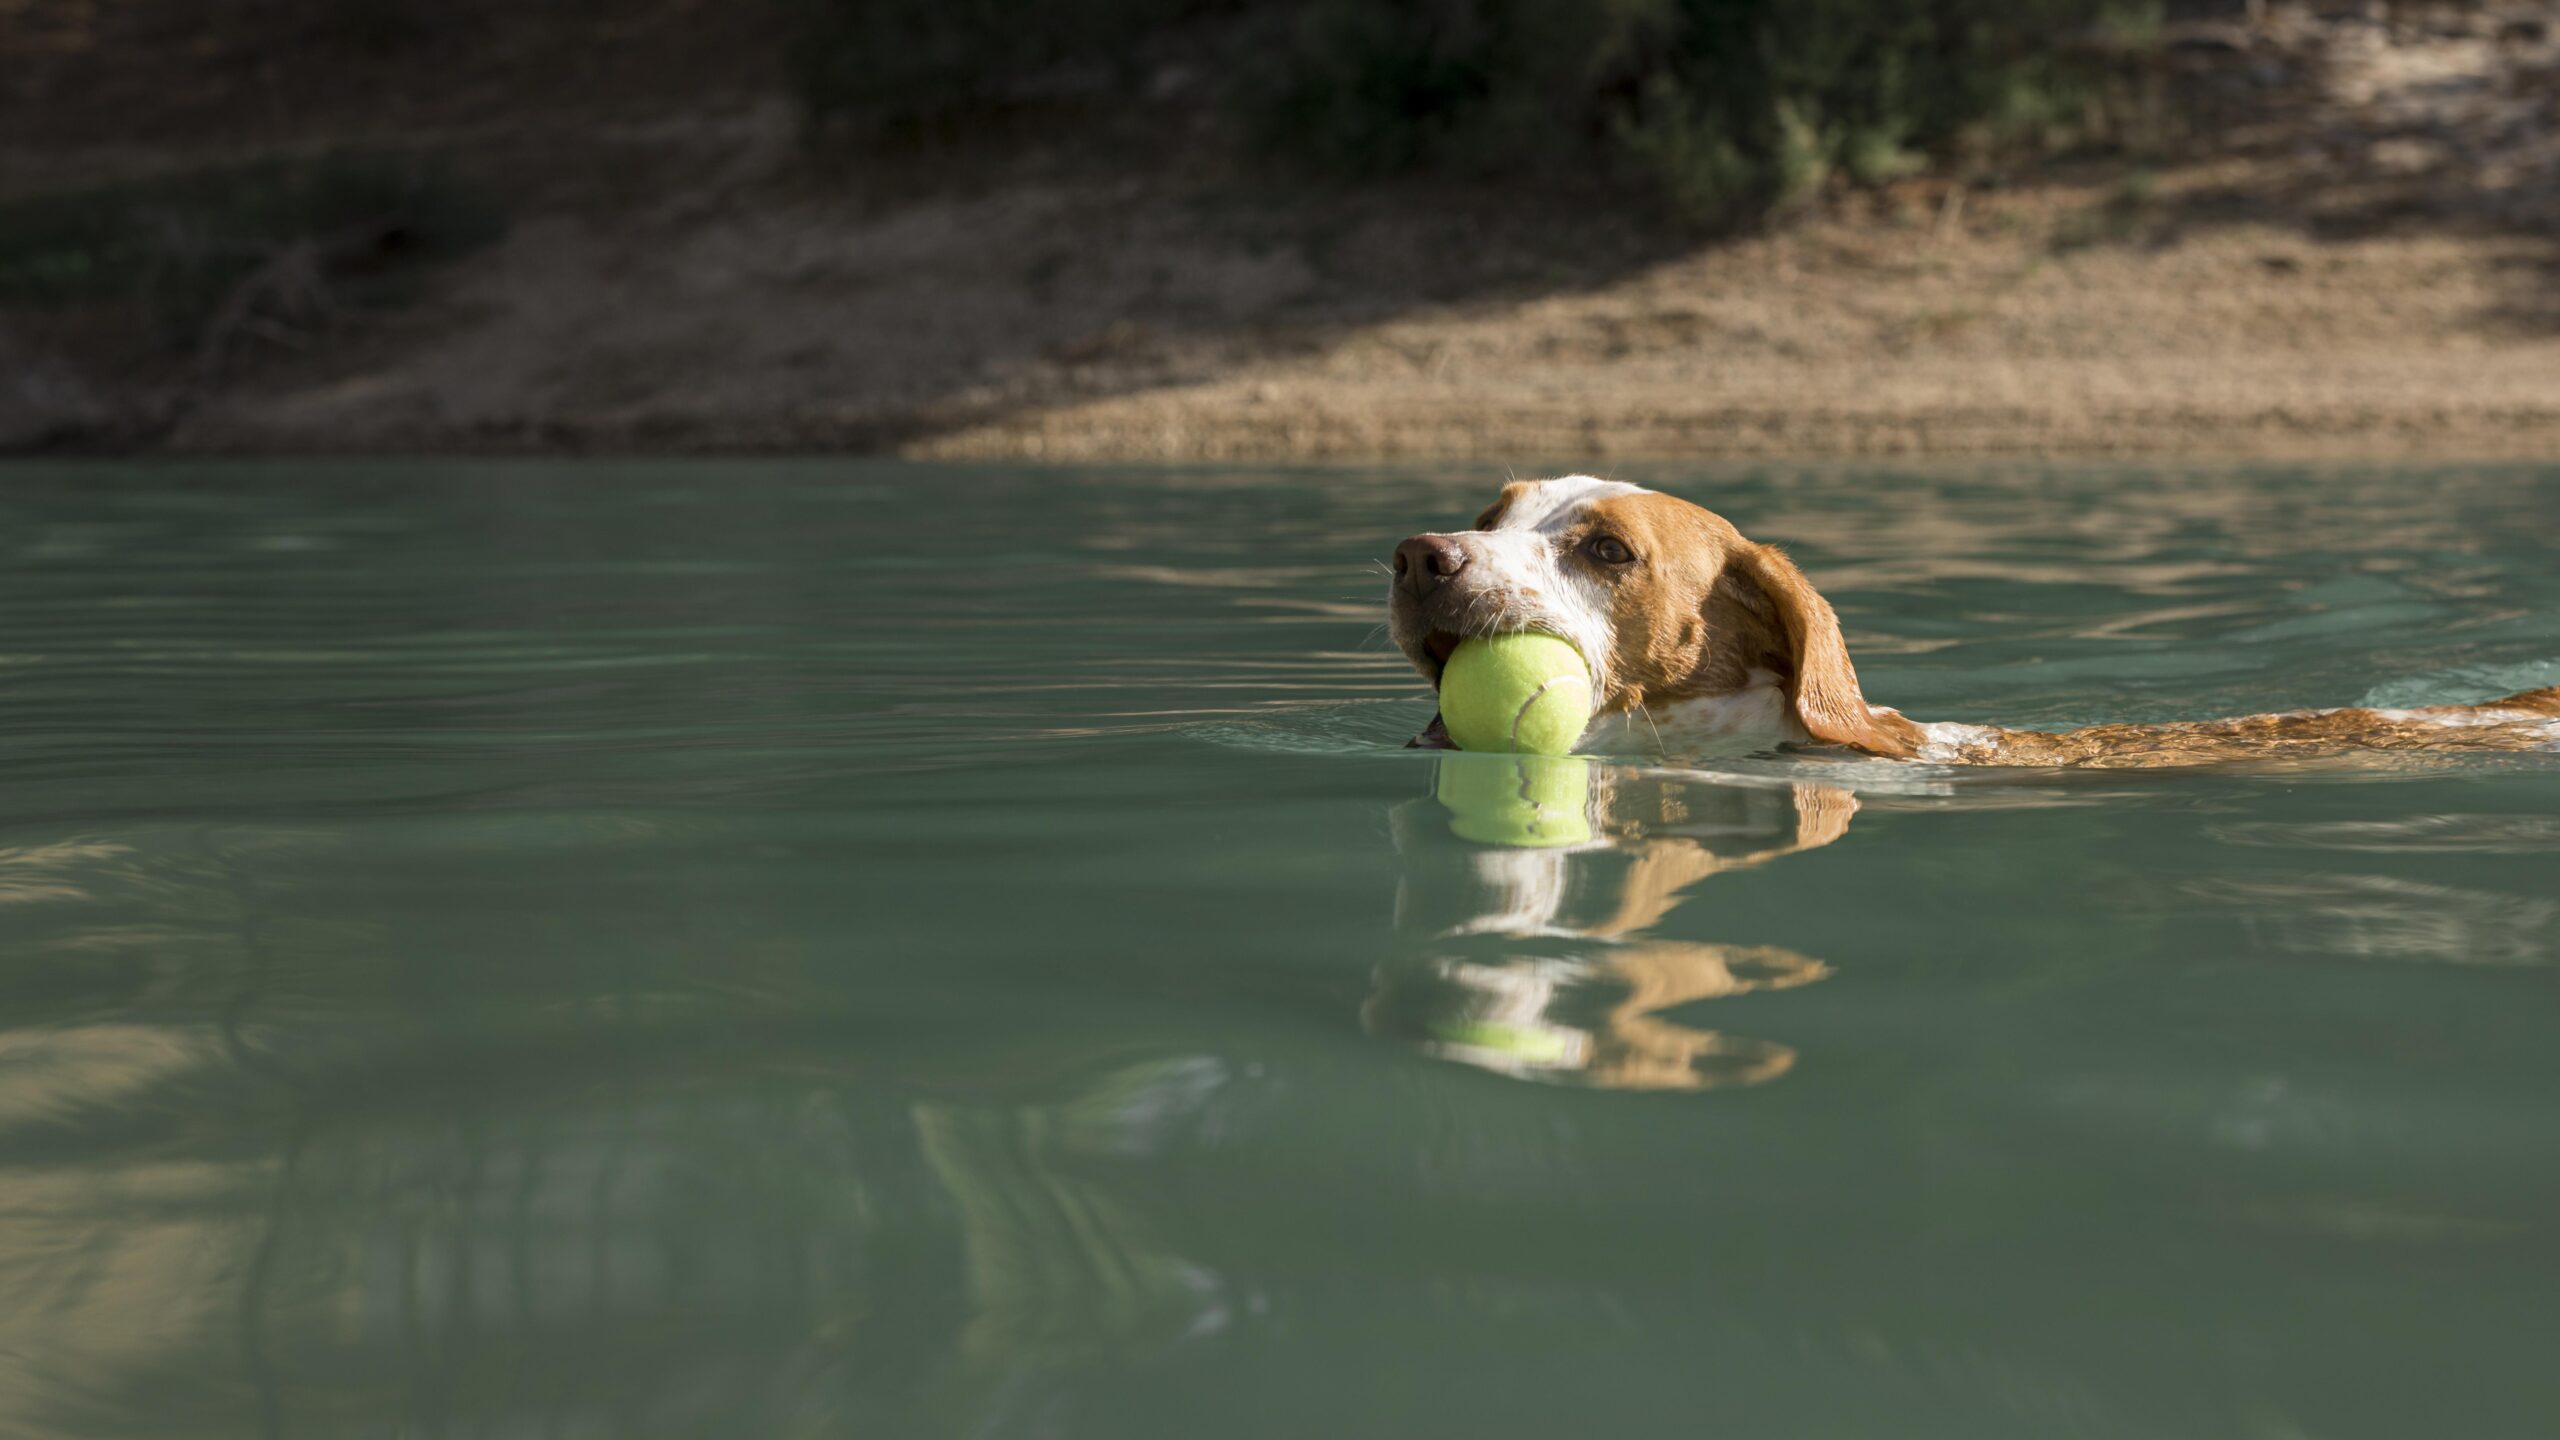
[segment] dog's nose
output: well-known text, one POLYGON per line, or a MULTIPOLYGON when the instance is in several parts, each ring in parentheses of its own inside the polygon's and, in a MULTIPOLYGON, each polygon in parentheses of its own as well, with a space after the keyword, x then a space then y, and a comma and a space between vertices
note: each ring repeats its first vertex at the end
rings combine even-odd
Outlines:
POLYGON ((1467 551, 1455 539, 1441 535, 1418 535, 1404 541, 1395 549, 1393 567, 1398 583, 1413 594, 1426 594, 1463 569, 1467 562, 1467 551))

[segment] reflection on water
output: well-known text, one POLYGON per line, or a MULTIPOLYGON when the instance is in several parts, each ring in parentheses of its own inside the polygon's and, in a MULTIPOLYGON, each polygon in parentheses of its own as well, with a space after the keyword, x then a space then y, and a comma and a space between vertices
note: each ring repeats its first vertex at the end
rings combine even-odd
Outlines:
MULTIPOLYGON (((0 1408, 5 1436, 1062 1436, 1561 1435, 1671 1429, 1992 1440, 2539 1435, 2560 1401, 2547 1350, 2560 1050, 2549 1042, 2560 773, 2524 760, 2351 773, 2006 778, 1776 753, 1646 765, 1405 753, 1429 702, 1373 626, 1372 543, 1476 510, 1485 475, 473 466, 38 470, 0 503, 0 1408)), ((2330 700, 2407 680, 2414 704, 2559 678, 2555 478, 1731 473, 1670 479, 1800 553, 1847 616, 1876 694, 1956 719, 2151 718, 2330 700)))
POLYGON ((1661 1014, 1692 1003, 1809 984, 1831 973, 1822 961, 1779 947, 1709 943, 1655 933, 1700 880, 1831 843, 1844 833, 1859 804, 1846 789, 1805 782, 1710 787, 1576 757, 1450 754, 1438 755, 1434 796, 1398 807, 1393 828, 1403 868, 1396 903, 1399 954, 1383 965, 1362 1017, 1373 1032, 1412 1038, 1427 1054, 1514 1076, 1619 1089, 1702 1089, 1763 1083, 1789 1071, 1798 1055, 1784 1044, 1692 1027, 1661 1014))
POLYGON ((1204 1057, 1179 1057, 1116 1069, 1064 1104, 1003 1111, 929 1103, 913 1111, 923 1154, 959 1216, 959 1240, 967 1282, 967 1311, 932 1401, 960 1431, 974 1430, 1005 1412, 1008 1396, 1080 1365, 1150 1354, 1224 1330, 1241 1301, 1215 1271, 1178 1253, 1116 1185, 1096 1177, 1109 1161, 1142 1161, 1159 1151, 1159 1130, 1192 1124, 1229 1078, 1220 1062, 1204 1057))
POLYGON ((2321 872, 2201 879, 2186 886, 2190 894, 2234 909, 2254 942, 2269 949, 2364 958, 2433 960, 2461 964, 2529 964, 2547 959, 2560 924, 2560 901, 2501 894, 2471 888, 2418 882, 2386 875, 2321 872))
MULTIPOLYGON (((0 1432, 113 1436, 424 1432, 739 1434, 847 1423, 917 1433, 1037 1432, 1063 1378, 1214 1334, 1242 1304, 1133 1205, 1131 1179, 1212 1124, 1232 1066, 1118 1026, 1044 1052, 1016 1031, 926 1048, 853 1044, 849 999, 806 975, 806 930, 728 950, 716 985, 678 979, 646 953, 544 953, 546 919, 475 864, 418 893, 475 893, 498 917, 406 912, 401 929, 332 915, 367 842, 347 830, 170 826, 16 846, 0 857, 14 1018, 0 1049, 0 1432), (525 929, 546 973, 509 985, 474 942, 525 929)), ((692 906, 644 905, 639 927, 693 924, 692 906)), ((412 861, 449 844, 422 836, 412 861)))
POLYGON ((18 988, 47 966, 76 965, 127 998, 101 1019, 98 997, 59 993, 52 1018, 0 1036, 0 1334, 0 1429, 10 1433, 159 1436, 311 1433, 773 1434, 809 1425, 886 1426, 899 1433, 1037 1433, 1060 1385, 1081 1367, 1154 1355, 1219 1330, 1242 1300, 1158 1232, 1134 1179, 1211 1123, 1230 1065, 1119 1032, 1041 1058, 998 1037, 977 1053, 868 1057, 845 1036, 844 1008, 749 955, 730 999, 653 987, 456 1005, 436 995, 470 964, 408 966, 399 940, 296 919, 310 901, 271 849, 173 835, 162 845, 47 846, 51 901, 80 905, 127 886, 170 925, 132 928, 104 953, 140 959, 147 973, 108 974, 79 928, 19 948, 18 988), (190 994, 203 975, 157 964, 186 935, 229 993, 190 994), (814 1002, 836 1013, 779 1021, 766 1007, 814 1002), (214 930, 174 923, 187 916, 228 915, 214 930))
POLYGON ((2255 847, 2402 853, 2473 851, 2506 854, 2560 851, 2560 816, 2432 814, 2383 819, 2314 823, 2284 822, 2235 822, 2214 827, 2214 837, 2224 843, 2255 847))

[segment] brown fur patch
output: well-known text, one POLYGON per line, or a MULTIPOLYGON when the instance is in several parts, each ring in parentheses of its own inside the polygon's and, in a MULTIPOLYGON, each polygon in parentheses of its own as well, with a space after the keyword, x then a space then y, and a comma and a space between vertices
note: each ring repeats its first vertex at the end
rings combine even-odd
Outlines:
POLYGON ((1862 694, 1835 612, 1791 561, 1773 546, 1755 546, 1736 561, 1771 598, 1787 635, 1793 662, 1786 689, 1799 719, 1814 738, 1884 756, 1908 757, 1916 752, 1923 737, 1918 727, 1891 709, 1869 705, 1862 694))
POLYGON ((1745 654, 1765 644, 1766 624, 1753 633, 1730 633, 1713 623, 1710 607, 1726 555, 1745 543, 1729 523, 1703 509, 1664 495, 1619 495, 1589 503, 1563 538, 1566 566, 1599 582, 1608 594, 1613 646, 1607 663, 1611 693, 1603 698, 1604 709, 1619 710, 1743 688, 1750 663, 1745 654), (1587 544, 1601 536, 1616 538, 1634 554, 1631 562, 1612 566, 1590 555, 1587 544))
POLYGON ((1953 758, 1975 764, 2077 768, 2159 768, 2242 761, 2311 761, 2373 751, 2520 751, 2551 748, 2555 737, 2546 717, 2560 717, 2560 687, 2551 687, 2480 706, 2445 706, 2387 712, 2364 708, 2275 713, 2211 721, 2098 725, 2060 733, 1996 729, 1958 747, 1953 758))
POLYGON ((2560 718, 2560 684, 2518 694, 2493 703, 2490 709, 2517 709, 2560 718))
POLYGON ((1751 544, 1724 518, 1676 497, 1649 493, 1593 501, 1567 536, 1569 565, 1580 567, 1609 585, 1615 642, 1604 708, 1614 710, 1740 692, 1760 670, 1780 678, 1799 723, 1816 739, 1890 757, 1914 754, 1922 738, 1918 728, 1892 711, 1866 704, 1834 612, 1797 568, 1776 548, 1751 544), (1598 534, 1614 535, 1635 551, 1635 562, 1613 567, 1587 555, 1581 545, 1598 534))
POLYGON ((1505 485, 1496 500, 1479 515, 1471 526, 1471 530, 1482 531, 1495 528, 1503 515, 1517 497, 1535 482, 1514 481, 1505 485))

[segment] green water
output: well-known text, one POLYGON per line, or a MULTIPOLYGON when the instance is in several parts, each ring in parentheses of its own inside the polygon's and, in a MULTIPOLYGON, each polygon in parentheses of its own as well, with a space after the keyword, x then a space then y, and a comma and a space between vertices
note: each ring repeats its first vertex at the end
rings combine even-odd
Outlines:
MULTIPOLYGON (((0 469, 0 1434, 38 1436, 1040 1436, 2541 1437, 2560 1431, 2560 758, 2318 771, 2006 777, 1772 754, 1603 764, 1557 782, 1584 827, 1535 848, 1462 839, 1467 777, 1401 745, 1430 705, 1376 629, 1388 547, 1476 512, 1497 478, 1480 471, 1034 471, 821 463, 469 464, 0 469)), ((1638 471, 1790 546, 1842 611, 1871 696, 1924 718, 2037 724, 2477 698, 2560 679, 2560 472, 2267 473, 1638 471)))

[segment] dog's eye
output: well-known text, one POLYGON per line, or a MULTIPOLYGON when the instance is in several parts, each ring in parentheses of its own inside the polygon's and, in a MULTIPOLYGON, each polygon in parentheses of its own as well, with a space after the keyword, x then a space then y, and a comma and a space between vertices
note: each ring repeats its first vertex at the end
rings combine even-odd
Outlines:
POLYGON ((1600 562, 1611 565, 1622 565, 1632 562, 1635 557, 1625 544, 1613 536, 1598 535, 1586 542, 1586 551, 1600 562))

